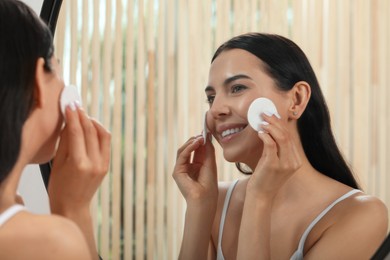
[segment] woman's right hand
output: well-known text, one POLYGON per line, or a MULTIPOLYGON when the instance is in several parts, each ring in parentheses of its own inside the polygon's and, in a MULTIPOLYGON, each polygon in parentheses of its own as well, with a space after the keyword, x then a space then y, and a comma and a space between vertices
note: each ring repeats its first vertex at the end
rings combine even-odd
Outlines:
POLYGON ((176 164, 173 173, 173 177, 179 188, 187 203, 204 201, 216 203, 218 195, 217 170, 215 158, 215 151, 212 142, 208 139, 212 139, 209 134, 205 145, 202 144, 204 140, 202 136, 191 137, 187 142, 178 149, 176 164))
POLYGON ((217 206, 218 195, 217 172, 214 148, 210 140, 203 145, 204 140, 202 136, 197 136, 189 139, 185 144, 181 146, 177 153, 177 161, 173 173, 173 177, 177 184, 187 203, 187 208, 185 218, 185 225, 179 259, 191 260, 194 259, 206 259, 211 238, 211 232, 217 206))

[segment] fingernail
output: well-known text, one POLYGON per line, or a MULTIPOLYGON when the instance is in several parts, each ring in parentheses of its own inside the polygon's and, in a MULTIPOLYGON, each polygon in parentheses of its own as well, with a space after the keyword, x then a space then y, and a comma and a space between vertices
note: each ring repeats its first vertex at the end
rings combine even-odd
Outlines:
POLYGON ((266 111, 263 113, 267 116, 271 117, 273 114, 272 112, 266 111))
POLYGON ((70 102, 68 106, 72 111, 75 111, 76 110, 76 106, 75 102, 70 102))
MULTIPOLYGON (((198 138, 194 140, 193 143, 194 144, 199 142, 200 138, 198 138)), ((203 145, 203 142, 202 143, 203 145)))
POLYGON ((74 100, 75 106, 76 108, 80 108, 81 106, 81 105, 80 101, 76 100, 75 102, 74 100))
POLYGON ((264 126, 270 125, 269 124, 269 123, 265 121, 262 121, 260 124, 264 126))
POLYGON ((259 134, 264 134, 264 131, 263 130, 259 130, 258 133, 259 134))

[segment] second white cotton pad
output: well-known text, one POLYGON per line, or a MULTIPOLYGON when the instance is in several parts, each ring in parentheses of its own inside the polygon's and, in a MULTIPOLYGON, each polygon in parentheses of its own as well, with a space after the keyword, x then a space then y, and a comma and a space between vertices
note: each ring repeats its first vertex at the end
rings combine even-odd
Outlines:
POLYGON ((75 85, 68 85, 63 88, 60 99, 60 105, 61 111, 65 118, 65 110, 67 106, 71 103, 77 101, 81 106, 81 99, 78 91, 75 85))
POLYGON ((248 120, 249 123, 254 130, 258 131, 262 130, 261 125, 264 120, 262 117, 262 114, 265 113, 272 115, 274 115, 280 118, 280 116, 277 111, 276 107, 270 99, 262 97, 254 100, 251 104, 248 110, 247 116, 248 120))
POLYGON ((206 144, 206 140, 208 131, 207 124, 207 112, 205 112, 203 120, 203 132, 202 132, 204 140, 204 144, 206 144))

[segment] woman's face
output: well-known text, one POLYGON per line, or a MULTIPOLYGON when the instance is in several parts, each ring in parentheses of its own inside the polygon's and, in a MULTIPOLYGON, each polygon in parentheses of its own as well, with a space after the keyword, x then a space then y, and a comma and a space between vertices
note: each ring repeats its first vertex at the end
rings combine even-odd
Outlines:
POLYGON ((233 49, 222 52, 212 63, 209 73, 209 80, 208 85, 205 90, 207 98, 210 103, 210 109, 207 116, 207 125, 214 137, 222 147, 224 156, 227 161, 244 163, 253 169, 256 165, 262 153, 263 147, 262 143, 258 136, 257 132, 249 125, 247 118, 248 109, 252 101, 260 97, 266 97, 272 100, 275 104, 282 120, 286 120, 289 102, 287 93, 277 89, 275 81, 265 73, 262 61, 252 54, 242 49, 233 49))
POLYGON ((44 83, 42 87, 42 99, 44 103, 38 116, 40 130, 43 134, 42 137, 43 144, 33 159, 35 163, 40 163, 45 162, 53 158, 59 138, 59 137, 64 121, 61 111, 59 102, 61 93, 64 87, 64 83, 62 77, 61 66, 55 56, 51 57, 52 71, 43 73, 45 73, 44 83))

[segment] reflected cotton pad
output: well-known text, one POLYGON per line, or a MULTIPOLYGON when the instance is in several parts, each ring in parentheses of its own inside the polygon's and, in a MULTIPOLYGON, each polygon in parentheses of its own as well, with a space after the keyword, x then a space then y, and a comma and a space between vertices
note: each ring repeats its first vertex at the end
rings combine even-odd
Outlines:
POLYGON ((81 99, 78 91, 75 85, 68 85, 63 88, 60 99, 60 105, 61 111, 65 118, 65 110, 67 106, 71 103, 77 101, 81 106, 81 99))
POLYGON ((203 133, 204 143, 203 142, 204 146, 206 144, 206 140, 208 131, 207 124, 207 112, 205 112, 203 120, 203 130, 202 135, 203 133))
POLYGON ((267 124, 262 117, 262 114, 265 113, 269 115, 274 115, 279 118, 280 118, 280 116, 277 111, 276 107, 270 99, 262 97, 254 100, 249 107, 247 115, 248 121, 251 126, 255 131, 259 131, 262 130, 261 125, 262 124, 267 124))

